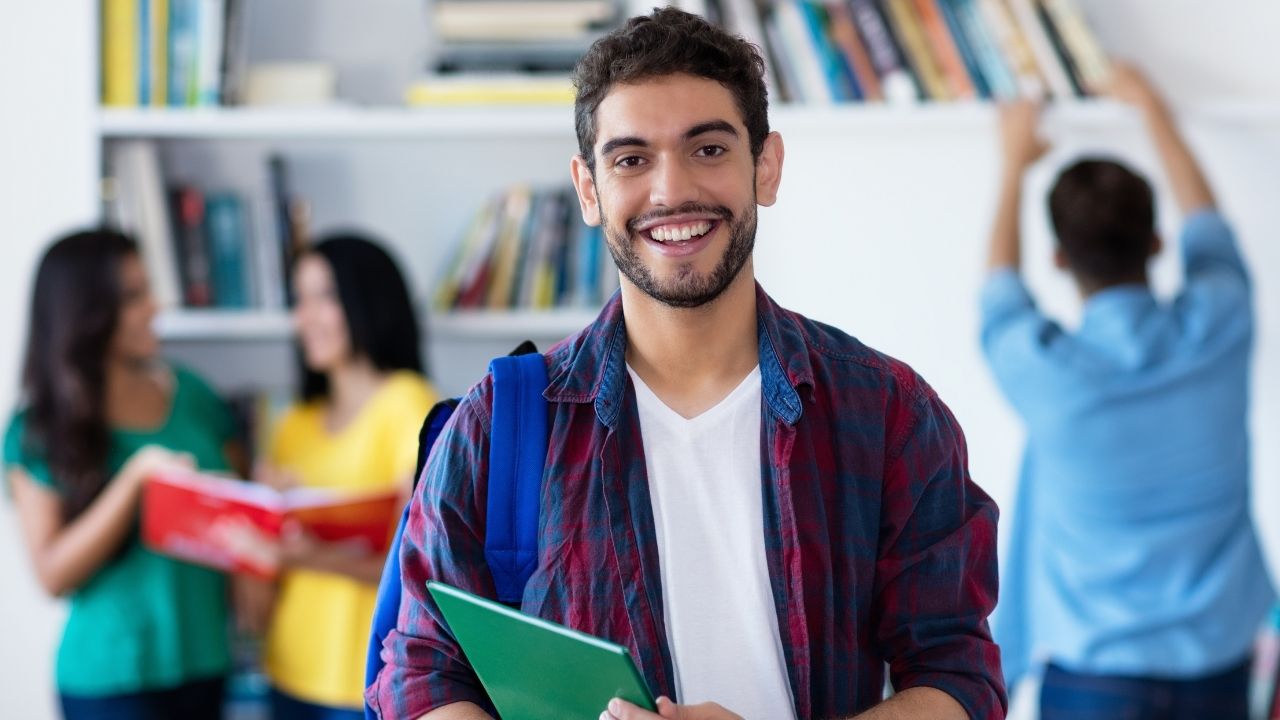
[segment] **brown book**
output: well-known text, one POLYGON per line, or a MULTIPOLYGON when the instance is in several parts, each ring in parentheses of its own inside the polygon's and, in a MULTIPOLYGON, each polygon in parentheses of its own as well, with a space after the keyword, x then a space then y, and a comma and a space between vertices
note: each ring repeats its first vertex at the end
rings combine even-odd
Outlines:
POLYGON ((884 4, 889 22, 894 29, 911 64, 915 69, 929 99, 943 101, 952 99, 952 94, 944 78, 942 70, 931 50, 925 36, 922 24, 912 0, 885 0, 884 4))
POLYGON ((831 2, 827 6, 830 23, 831 38, 837 48, 844 56, 856 79, 864 101, 881 102, 884 98, 879 79, 872 64, 870 57, 858 34, 849 9, 843 2, 831 2))
POLYGON ((915 0, 916 9, 921 21, 924 33, 942 70, 945 80, 954 98, 959 99, 972 99, 976 97, 976 90, 959 50, 940 9, 937 4, 938 0, 915 0))

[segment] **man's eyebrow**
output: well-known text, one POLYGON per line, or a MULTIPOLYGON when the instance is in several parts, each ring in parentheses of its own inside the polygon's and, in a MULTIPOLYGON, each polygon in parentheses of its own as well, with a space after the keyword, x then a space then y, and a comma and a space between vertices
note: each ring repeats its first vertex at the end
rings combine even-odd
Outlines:
MULTIPOLYGON (((723 132, 738 138, 739 133, 731 123, 723 120, 714 120, 697 124, 688 129, 682 136, 685 141, 707 133, 716 132, 723 132)), ((637 136, 625 136, 611 139, 603 144, 600 151, 600 155, 607 155, 620 147, 649 147, 649 142, 637 136)))
POLYGON ((648 142, 637 136, 625 136, 612 139, 608 141, 601 147, 600 154, 607 155, 617 148, 630 146, 643 147, 648 147, 648 142))
POLYGON ((728 122, 723 120, 713 120, 695 125, 684 133, 684 139, 688 140, 703 134, 714 132, 725 132, 737 138, 738 132, 734 126, 728 122))

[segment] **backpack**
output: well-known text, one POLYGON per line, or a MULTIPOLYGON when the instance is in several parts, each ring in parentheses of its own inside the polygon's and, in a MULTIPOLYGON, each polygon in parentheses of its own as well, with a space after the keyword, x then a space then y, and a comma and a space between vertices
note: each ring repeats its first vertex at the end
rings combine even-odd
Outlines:
MULTIPOLYGON (((540 492, 547 448, 547 403, 542 394, 548 384, 544 358, 528 340, 508 356, 493 359, 488 367, 493 379, 493 402, 490 438, 488 492, 486 515, 485 558, 493 577, 499 602, 519 606, 525 585, 537 566, 537 532, 540 492)), ((391 542, 378 587, 366 661, 366 687, 372 685, 384 665, 381 656, 383 641, 397 625, 402 587, 399 558, 401 541, 410 511, 407 504, 391 542)), ((454 397, 440 402, 429 412, 420 429, 415 488, 435 442, 460 402, 454 397)), ((376 720, 376 714, 366 702, 365 720, 376 720)))

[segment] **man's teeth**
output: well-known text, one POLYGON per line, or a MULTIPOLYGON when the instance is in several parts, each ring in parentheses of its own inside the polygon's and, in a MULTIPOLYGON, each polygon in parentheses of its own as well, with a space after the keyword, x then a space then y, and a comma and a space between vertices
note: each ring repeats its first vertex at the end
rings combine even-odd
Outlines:
POLYGON ((712 223, 708 221, 701 221, 691 224, 675 226, 661 226, 653 229, 650 233, 653 239, 662 242, 678 242, 687 241, 692 238, 701 236, 710 230, 712 223))

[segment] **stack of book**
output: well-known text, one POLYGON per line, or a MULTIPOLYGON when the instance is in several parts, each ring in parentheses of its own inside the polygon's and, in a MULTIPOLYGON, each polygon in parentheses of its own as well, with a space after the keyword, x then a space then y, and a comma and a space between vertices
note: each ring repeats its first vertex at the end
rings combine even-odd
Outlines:
POLYGON ((593 41, 616 26, 622 14, 615 0, 438 0, 432 7, 436 53, 429 73, 408 89, 407 98, 410 105, 571 103, 574 96, 568 73, 593 41))
POLYGON ((1110 64, 1074 0, 781 0, 754 16, 752 0, 726 0, 733 11, 727 15, 728 27, 764 49, 771 83, 784 101, 817 104, 856 101, 900 103, 984 99, 1062 99, 1094 95, 1106 86, 1110 64))
POLYGON ((200 107, 234 103, 240 94, 245 68, 245 48, 243 26, 244 0, 102 0, 101 81, 101 103, 110 107, 200 107))
POLYGON ((286 305, 290 294, 289 271, 293 257, 306 241, 306 203, 287 192, 284 160, 272 157, 268 169, 272 182, 272 198, 263 198, 259 207, 272 213, 269 235, 255 240, 250 203, 239 193, 223 190, 206 190, 188 183, 166 184, 157 146, 149 141, 131 140, 113 142, 107 149, 107 192, 105 214, 108 224, 119 228, 138 239, 156 303, 161 307, 244 309, 253 307, 279 309, 286 305))
POLYGON ((618 279, 599 227, 589 227, 582 222, 573 189, 536 190, 519 185, 494 198, 475 216, 436 290, 434 304, 439 310, 479 309, 496 310, 522 309, 585 308, 598 307, 617 287, 618 279))

